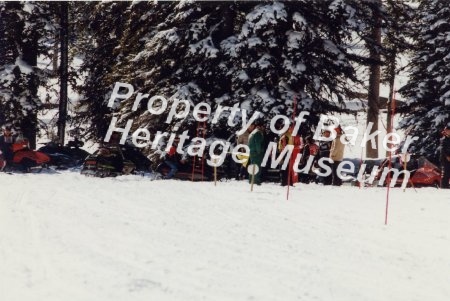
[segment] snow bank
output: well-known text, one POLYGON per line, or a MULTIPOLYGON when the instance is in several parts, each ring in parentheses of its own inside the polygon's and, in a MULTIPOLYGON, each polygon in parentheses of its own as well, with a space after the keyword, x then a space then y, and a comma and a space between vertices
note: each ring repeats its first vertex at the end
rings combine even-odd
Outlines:
POLYGON ((365 300, 393 300, 400 301, 423 300, 446 301, 450 295, 450 244, 449 193, 435 189, 392 190, 388 226, 384 226, 385 189, 378 188, 330 187, 299 185, 291 190, 290 201, 285 200, 286 190, 274 184, 264 184, 251 193, 248 184, 243 182, 203 183, 172 181, 150 181, 146 178, 130 176, 113 179, 86 178, 70 171, 61 174, 19 175, 0 174, 2 193, 0 201, 0 253, 2 272, 0 278, 2 300, 91 301, 156 300, 234 300, 365 300))

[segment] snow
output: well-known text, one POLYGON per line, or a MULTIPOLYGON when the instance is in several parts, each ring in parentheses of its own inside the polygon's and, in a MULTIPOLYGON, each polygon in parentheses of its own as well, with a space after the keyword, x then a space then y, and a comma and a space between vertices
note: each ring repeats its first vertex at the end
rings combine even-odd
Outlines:
POLYGON ((266 53, 260 57, 258 61, 251 63, 250 67, 255 68, 262 70, 269 68, 272 64, 271 63, 271 59, 272 57, 268 54, 266 53))
POLYGON ((248 75, 244 70, 240 70, 237 74, 238 74, 237 77, 239 79, 242 81, 246 81, 249 80, 249 76, 248 75))
POLYGON ((247 22, 244 24, 241 35, 245 37, 249 35, 250 30, 255 31, 265 28, 271 24, 277 24, 281 20, 286 21, 288 16, 283 3, 279 2, 275 2, 267 5, 263 4, 258 6, 249 13, 246 17, 247 22))
MULTIPOLYGON (((288 70, 294 74, 298 75, 304 73, 306 70, 307 69, 305 64, 301 62, 299 62, 294 65, 292 61, 290 60, 284 60, 283 62, 283 66, 288 70)), ((317 87, 316 83, 315 81, 315 86, 317 87)))
POLYGON ((299 12, 295 12, 293 15, 293 21, 294 21, 299 25, 301 26, 300 30, 305 30, 307 25, 308 24, 306 20, 299 12))
POLYGON ((15 63, 20 69, 22 73, 27 74, 31 74, 29 73, 33 72, 33 68, 28 64, 20 57, 17 57, 15 63))
POLYGON ((215 48, 211 37, 210 36, 202 40, 197 43, 189 45, 190 53, 194 54, 199 53, 203 55, 207 58, 216 58, 219 51, 217 48, 215 48))
POLYGON ((290 190, 290 200, 286 200, 286 189, 273 184, 264 184, 251 193, 248 182, 195 183, 176 181, 151 181, 145 177, 132 176, 109 179, 88 178, 73 172, 56 174, 0 175, 2 190, 0 202, 0 254, 2 271, 0 281, 2 300, 58 301, 189 300, 259 300, 356 300, 373 301, 392 300, 400 301, 423 300, 446 301, 450 295, 450 263, 448 256, 450 249, 449 192, 430 188, 411 190, 391 189, 388 226, 384 225, 385 201, 386 190, 382 188, 328 187, 313 185, 298 185, 290 190))
POLYGON ((299 49, 301 44, 301 43, 305 37, 305 33, 303 32, 291 31, 287 31, 286 36, 287 34, 288 39, 287 43, 287 47, 290 49, 299 49))
POLYGON ((333 54, 337 55, 341 54, 341 52, 337 47, 331 40, 325 40, 327 39, 323 40, 324 46, 324 50, 333 54))
POLYGON ((231 36, 221 42, 220 47, 221 45, 221 50, 226 54, 231 57, 237 57, 239 48, 241 46, 238 42, 238 41, 237 37, 233 36, 231 36))

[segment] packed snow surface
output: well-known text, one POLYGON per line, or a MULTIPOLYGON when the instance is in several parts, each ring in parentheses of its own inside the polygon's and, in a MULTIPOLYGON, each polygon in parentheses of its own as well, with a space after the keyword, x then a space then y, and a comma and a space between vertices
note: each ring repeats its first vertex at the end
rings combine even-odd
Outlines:
POLYGON ((252 193, 247 182, 194 183, 171 180, 150 181, 147 177, 131 176, 109 179, 89 178, 69 171, 56 174, 0 174, 0 299, 7 301, 127 301, 131 300, 180 301, 198 300, 227 301, 272 300, 377 301, 450 300, 450 192, 433 188, 391 190, 388 225, 384 224, 386 197, 386 188, 332 187, 298 184, 290 190, 290 198, 286 201, 286 189, 274 184, 257 185, 252 193))

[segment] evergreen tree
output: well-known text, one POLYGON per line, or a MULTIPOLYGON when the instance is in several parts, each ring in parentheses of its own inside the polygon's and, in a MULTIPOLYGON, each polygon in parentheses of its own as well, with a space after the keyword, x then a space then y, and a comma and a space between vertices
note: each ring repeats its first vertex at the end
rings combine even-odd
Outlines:
MULTIPOLYGON (((389 133, 392 127, 393 100, 395 91, 398 87, 394 86, 396 77, 403 67, 399 63, 401 56, 408 55, 413 47, 411 39, 413 32, 410 24, 415 22, 417 14, 415 8, 411 5, 409 1, 403 0, 387 0, 385 5, 388 16, 383 44, 385 51, 385 66, 382 79, 382 82, 388 85, 389 91, 387 106, 387 117, 386 128, 389 133)), ((390 152, 386 151, 386 156, 388 156, 390 152)))
POLYGON ((133 5, 127 2, 112 2, 108 3, 94 2, 75 2, 73 6, 72 28, 76 34, 75 43, 69 45, 73 53, 83 58, 83 63, 78 72, 78 84, 73 84, 81 97, 76 106, 76 115, 71 124, 78 126, 83 133, 86 140, 103 137, 109 124, 111 111, 106 105, 114 83, 113 78, 116 74, 115 64, 122 59, 120 41, 123 32, 127 27, 126 18, 128 7, 133 5))
POLYGON ((25 137, 29 139, 31 147, 35 147, 38 123, 37 118, 37 113, 41 103, 37 94, 39 85, 46 77, 45 72, 41 72, 37 65, 38 56, 45 51, 45 39, 51 26, 50 17, 50 7, 48 3, 38 2, 0 2, 0 43, 1 47, 0 62, 0 123, 13 125, 16 129, 21 131, 25 137))
MULTIPOLYGON (((89 74, 84 86, 84 99, 81 103, 82 113, 78 116, 93 123, 95 127, 90 128, 93 135, 102 138, 113 114, 119 116, 123 122, 131 117, 137 118, 134 126, 150 127, 155 130, 166 130, 179 125, 164 123, 166 115, 152 116, 146 112, 145 102, 135 112, 131 112, 134 98, 111 111, 105 106, 115 81, 126 81, 143 93, 190 100, 194 104, 205 100, 214 107, 218 104, 231 106, 236 102, 249 111, 258 109, 268 119, 275 114, 285 114, 291 117, 295 96, 298 104, 296 111, 307 110, 312 113, 311 123, 315 123, 319 114, 334 111, 346 111, 345 107, 340 104, 352 92, 362 85, 356 74, 355 63, 365 63, 365 58, 356 54, 352 47, 352 35, 357 31, 369 26, 370 15, 363 16, 366 12, 358 12, 361 1, 319 1, 306 0, 293 2, 209 2, 93 4, 89 10, 92 16, 88 21, 90 34, 95 42, 86 56, 84 68, 89 74)), ((217 125, 215 133, 224 137, 229 128, 223 120, 217 125)), ((190 129, 192 135, 195 125, 192 119, 187 119, 179 129, 190 129)))
POLYGON ((418 9, 419 17, 415 39, 416 47, 411 61, 410 80, 400 91, 407 101, 407 114, 401 125, 410 135, 419 137, 419 142, 412 144, 411 152, 432 156, 437 155, 440 133, 444 126, 450 119, 450 38, 450 9, 446 0, 433 0, 431 1, 421 1, 418 9))

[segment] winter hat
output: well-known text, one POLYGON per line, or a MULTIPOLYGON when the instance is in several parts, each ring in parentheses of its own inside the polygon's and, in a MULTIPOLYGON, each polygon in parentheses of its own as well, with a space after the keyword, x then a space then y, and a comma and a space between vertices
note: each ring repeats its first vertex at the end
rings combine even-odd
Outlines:
POLYGON ((315 143, 315 141, 312 136, 307 136, 305 139, 306 143, 315 143))
POLYGON ((252 123, 256 126, 262 126, 264 124, 263 119, 259 118, 257 119, 252 123))

